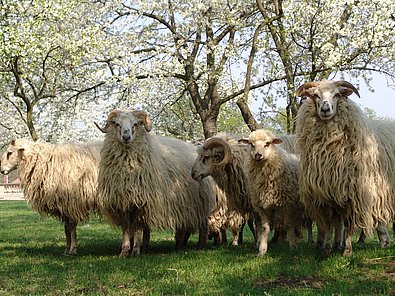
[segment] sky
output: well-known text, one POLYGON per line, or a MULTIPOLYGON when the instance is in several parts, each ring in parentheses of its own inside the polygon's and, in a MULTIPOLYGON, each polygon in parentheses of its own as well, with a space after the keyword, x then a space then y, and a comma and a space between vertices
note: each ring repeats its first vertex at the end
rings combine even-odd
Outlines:
POLYGON ((351 95, 352 100, 358 103, 363 107, 368 107, 374 110, 377 116, 384 117, 390 117, 395 120, 395 89, 387 86, 387 82, 386 78, 382 75, 375 75, 372 81, 371 86, 374 88, 375 92, 370 92, 363 81, 361 81, 359 91, 361 98, 359 98, 355 95, 351 95))

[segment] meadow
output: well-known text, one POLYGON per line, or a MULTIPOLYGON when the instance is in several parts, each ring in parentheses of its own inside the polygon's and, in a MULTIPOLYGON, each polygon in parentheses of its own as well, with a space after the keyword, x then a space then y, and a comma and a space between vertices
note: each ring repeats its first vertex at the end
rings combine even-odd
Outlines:
POLYGON ((161 231, 152 231, 149 251, 139 257, 125 258, 118 257, 121 234, 119 230, 108 225, 102 218, 93 216, 90 220, 78 227, 79 251, 77 256, 62 256, 65 245, 63 226, 60 222, 49 217, 41 216, 29 209, 25 201, 0 201, 0 295, 254 295, 395 295, 395 250, 391 231, 391 246, 385 249, 380 248, 377 237, 369 238, 364 246, 354 245, 354 255, 350 258, 343 258, 339 252, 324 260, 319 260, 315 248, 301 241, 296 252, 291 253, 288 246, 269 245, 268 253, 263 257, 258 257, 249 228, 244 229, 244 243, 236 248, 228 244, 216 248, 210 240, 204 250, 195 250, 196 236, 192 237, 186 250, 174 251, 173 233, 161 231))

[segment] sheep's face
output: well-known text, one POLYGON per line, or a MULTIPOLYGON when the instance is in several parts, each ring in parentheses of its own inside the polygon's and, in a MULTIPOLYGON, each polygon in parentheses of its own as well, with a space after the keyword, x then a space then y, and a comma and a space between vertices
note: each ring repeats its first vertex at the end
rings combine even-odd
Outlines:
POLYGON ((322 120, 330 120, 336 113, 338 101, 340 99, 344 96, 340 93, 338 88, 324 87, 317 87, 311 89, 311 96, 315 102, 317 114, 322 120))
POLYGON ((323 81, 319 82, 309 82, 304 84, 296 90, 296 96, 303 96, 308 97, 314 101, 316 106, 316 111, 319 118, 325 121, 332 119, 336 115, 338 101, 341 99, 345 99, 349 96, 354 92, 359 96, 357 89, 350 83, 346 81, 323 81))
POLYGON ((3 154, 1 160, 1 173, 5 175, 9 174, 11 172, 16 169, 17 169, 19 160, 21 154, 25 148, 25 141, 21 140, 12 140, 7 149, 3 154))
POLYGON ((121 142, 125 145, 131 145, 135 139, 138 133, 147 132, 151 131, 151 123, 150 119, 148 115, 145 111, 130 111, 114 110, 109 114, 106 122, 106 126, 101 130, 105 133, 109 131, 116 133, 119 140, 121 142))
POLYGON ((194 162, 192 167, 191 174, 192 178, 196 180, 201 180, 206 177, 212 174, 215 164, 220 162, 223 158, 223 152, 220 148, 204 149, 202 146, 198 148, 198 155, 194 162))
POLYGON ((266 159, 269 158, 273 151, 273 145, 282 143, 282 140, 274 135, 272 132, 265 130, 259 130, 251 133, 248 139, 239 139, 239 143, 247 144, 249 147, 249 152, 250 156, 254 161, 261 162, 266 159))

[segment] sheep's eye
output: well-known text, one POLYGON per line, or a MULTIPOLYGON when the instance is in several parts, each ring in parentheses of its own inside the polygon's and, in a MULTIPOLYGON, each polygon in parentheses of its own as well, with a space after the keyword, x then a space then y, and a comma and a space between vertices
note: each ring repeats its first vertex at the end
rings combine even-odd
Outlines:
POLYGON ((120 125, 120 124, 114 121, 109 121, 109 125, 110 124, 114 126, 119 127, 120 125))
POLYGON ((11 158, 12 152, 8 152, 7 155, 7 160, 9 160, 10 156, 11 158))
POLYGON ((268 148, 270 146, 270 142, 266 142, 264 146, 266 148, 268 148))
POLYGON ((202 161, 203 164, 205 164, 205 163, 209 158, 209 156, 205 155, 207 156, 203 156, 202 161))

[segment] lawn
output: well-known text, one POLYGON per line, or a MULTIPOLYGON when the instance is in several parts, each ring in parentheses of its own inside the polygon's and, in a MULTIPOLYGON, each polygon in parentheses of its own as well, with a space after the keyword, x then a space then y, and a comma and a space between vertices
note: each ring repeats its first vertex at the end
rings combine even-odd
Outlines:
POLYGON ((192 236, 188 249, 184 251, 173 251, 174 242, 172 233, 154 231, 151 236, 150 250, 139 257, 125 258, 118 257, 121 234, 119 230, 112 227, 99 217, 95 217, 78 227, 79 252, 77 256, 62 256, 65 245, 63 226, 60 222, 48 217, 42 216, 30 210, 24 201, 0 201, 0 295, 395 295, 395 250, 392 240, 389 248, 381 249, 376 237, 370 238, 365 246, 355 246, 352 258, 343 258, 340 254, 336 254, 325 260, 319 260, 313 247, 301 241, 296 252, 291 253, 288 246, 269 245, 269 252, 263 257, 258 257, 249 229, 245 229, 245 243, 237 247, 226 245, 216 248, 210 240, 204 250, 196 250, 194 246, 198 236, 192 236))

